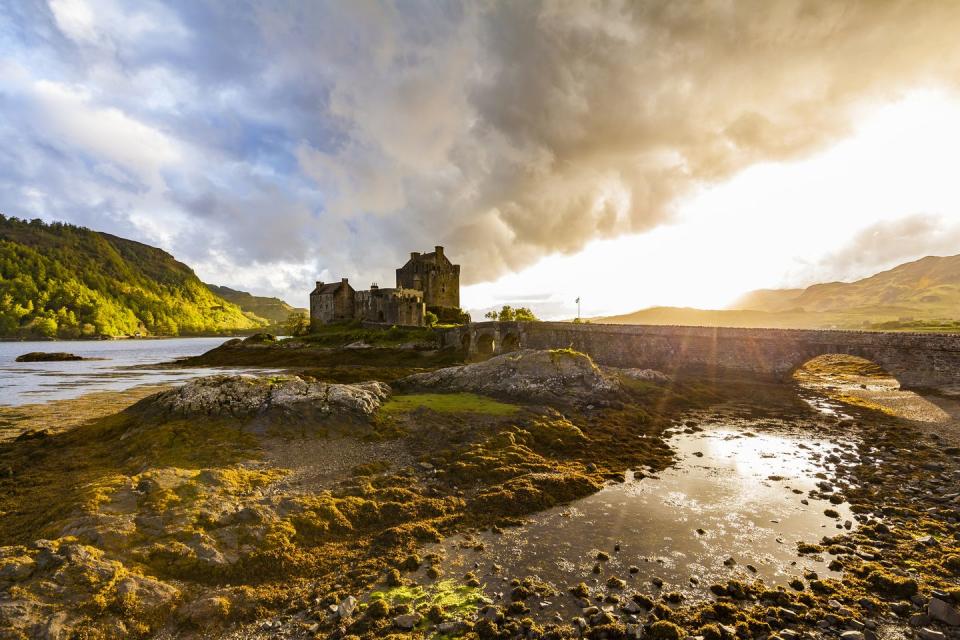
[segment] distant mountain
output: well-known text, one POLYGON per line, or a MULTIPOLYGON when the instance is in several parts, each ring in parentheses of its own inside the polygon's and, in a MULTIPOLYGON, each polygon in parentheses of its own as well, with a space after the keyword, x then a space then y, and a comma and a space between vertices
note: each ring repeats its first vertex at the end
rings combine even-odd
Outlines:
POLYGON ((736 308, 769 311, 783 311, 789 309, 802 309, 807 312, 867 312, 887 316, 895 315, 929 319, 960 318, 960 255, 945 257, 929 256, 851 283, 839 282, 816 284, 802 290, 770 290, 748 294, 736 304, 736 308))
POLYGON ((666 307, 657 307, 617 316, 593 319, 592 322, 634 324, 687 324, 708 326, 803 328, 831 328, 944 330, 955 331, 960 329, 960 255, 945 257, 929 256, 854 282, 835 282, 811 285, 805 289, 759 290, 744 294, 730 309, 712 310, 666 307))
POLYGON ((294 307, 279 298, 271 297, 255 296, 247 292, 235 290, 225 286, 206 284, 209 289, 216 295, 238 306, 244 311, 268 320, 274 324, 280 324, 286 321, 291 313, 299 313, 308 314, 308 309, 294 307))
POLYGON ((239 307, 212 293, 188 267, 160 249, 111 235, 68 224, 21 220, 0 215, 0 337, 55 337, 68 338, 103 335, 175 335, 217 333, 256 328, 267 324, 266 320, 243 312, 239 307))

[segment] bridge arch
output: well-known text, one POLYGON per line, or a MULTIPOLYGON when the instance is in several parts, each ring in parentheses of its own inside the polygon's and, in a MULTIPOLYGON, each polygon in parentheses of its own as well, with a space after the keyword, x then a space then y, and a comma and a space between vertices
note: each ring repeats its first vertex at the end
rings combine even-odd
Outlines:
POLYGON ((499 350, 500 353, 506 353, 516 351, 520 348, 520 339, 518 334, 511 332, 509 332, 502 336, 500 349, 499 350))
POLYGON ((792 379, 803 385, 811 384, 816 385, 828 384, 834 381, 840 384, 848 383, 854 379, 863 379, 895 381, 899 385, 895 375, 873 360, 860 356, 843 353, 829 353, 815 356, 802 363, 794 369, 791 375, 792 379))
POLYGON ((494 335, 491 333, 480 333, 476 338, 476 350, 478 355, 486 357, 494 355, 496 344, 494 335))
POLYGON ((881 349, 872 349, 867 346, 856 344, 838 344, 834 345, 817 345, 804 350, 798 354, 787 371, 787 378, 793 379, 805 369, 823 369, 822 365, 832 362, 837 363, 846 370, 861 369, 866 375, 892 378, 902 385, 911 385, 911 374, 894 358, 890 358, 888 353, 881 349))

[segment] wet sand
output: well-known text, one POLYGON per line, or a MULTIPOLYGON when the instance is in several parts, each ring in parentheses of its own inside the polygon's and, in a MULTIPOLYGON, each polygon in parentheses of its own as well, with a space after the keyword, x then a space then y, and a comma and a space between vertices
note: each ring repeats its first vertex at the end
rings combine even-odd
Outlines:
POLYGON ((104 391, 89 393, 75 398, 15 406, 0 406, 0 442, 14 439, 26 432, 46 431, 51 434, 67 431, 87 422, 114 414, 149 395, 171 387, 171 385, 143 385, 120 391, 104 391))

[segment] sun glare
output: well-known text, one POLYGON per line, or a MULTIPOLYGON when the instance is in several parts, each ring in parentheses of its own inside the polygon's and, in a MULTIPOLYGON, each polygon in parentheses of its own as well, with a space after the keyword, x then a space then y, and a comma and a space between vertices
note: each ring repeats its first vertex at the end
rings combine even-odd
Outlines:
MULTIPOLYGON (((528 269, 493 282, 466 287, 462 293, 467 308, 480 309, 502 304, 527 304, 549 319, 576 315, 575 298, 582 297, 584 316, 621 313, 651 306, 688 306, 702 308, 724 308, 745 292, 758 288, 806 286, 830 271, 829 257, 844 249, 852 237, 875 224, 918 214, 937 216, 948 226, 960 225, 960 187, 953 172, 960 163, 960 98, 955 94, 937 90, 917 90, 896 101, 863 110, 851 136, 803 160, 755 165, 722 184, 707 185, 678 205, 675 220, 648 233, 592 242, 576 255, 547 257, 528 269)), ((853 278, 871 274, 856 272, 843 275, 853 278)))

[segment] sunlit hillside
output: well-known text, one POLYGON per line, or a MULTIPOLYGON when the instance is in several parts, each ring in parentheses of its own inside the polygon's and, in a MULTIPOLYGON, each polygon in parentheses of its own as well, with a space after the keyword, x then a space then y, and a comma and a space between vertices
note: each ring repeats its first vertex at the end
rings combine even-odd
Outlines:
POLYGON ((626 314, 592 319, 598 323, 793 328, 823 328, 946 331, 960 331, 960 255, 947 257, 926 257, 851 283, 838 282, 813 285, 805 289, 759 290, 743 295, 730 309, 716 310, 670 307, 654 307, 626 314))
POLYGON ((191 269, 162 250, 144 244, 62 223, 46 224, 38 220, 29 222, 0 216, 0 337, 77 337, 135 335, 178 335, 250 329, 265 325, 265 321, 216 296, 203 285, 191 269))

